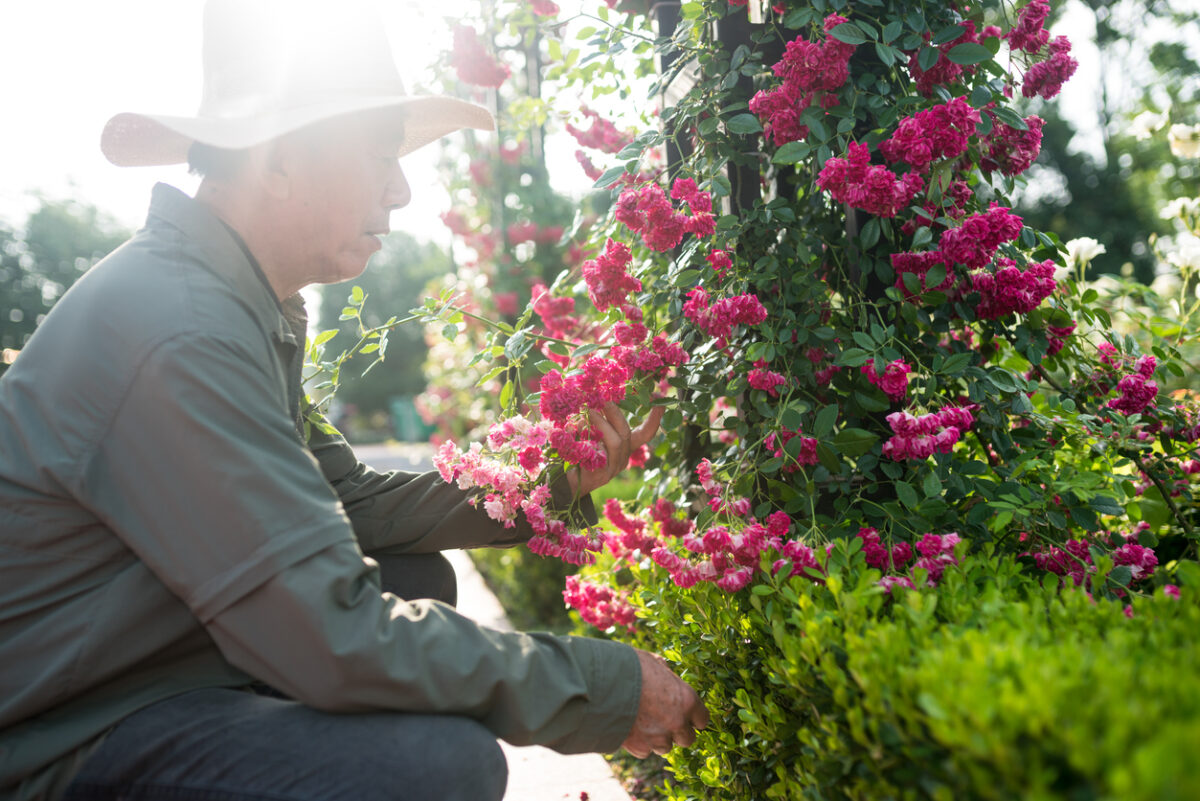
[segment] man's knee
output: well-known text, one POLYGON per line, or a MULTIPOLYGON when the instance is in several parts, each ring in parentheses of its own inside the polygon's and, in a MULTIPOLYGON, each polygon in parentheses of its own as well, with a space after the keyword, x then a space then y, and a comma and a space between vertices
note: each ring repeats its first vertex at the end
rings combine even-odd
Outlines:
POLYGON ((370 553, 369 556, 380 564, 382 589, 407 600, 429 598, 455 606, 457 601, 457 578, 453 567, 442 553, 409 554, 370 553))
POLYGON ((393 753, 387 763, 400 772, 391 774, 391 781, 400 783, 404 790, 398 797, 405 799, 437 799, 441 801, 501 801, 505 794, 508 776, 506 756, 495 736, 477 721, 459 716, 424 715, 397 717, 397 747, 408 751, 407 766, 397 766, 393 753), (420 738, 414 743, 414 735, 420 738))

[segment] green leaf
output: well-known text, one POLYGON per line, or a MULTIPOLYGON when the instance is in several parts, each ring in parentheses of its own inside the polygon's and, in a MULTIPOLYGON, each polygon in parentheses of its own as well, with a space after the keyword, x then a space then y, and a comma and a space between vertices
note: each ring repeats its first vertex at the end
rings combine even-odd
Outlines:
POLYGON ((927 71, 933 67, 937 63, 940 53, 936 48, 930 47, 925 47, 920 52, 918 56, 918 65, 922 70, 927 71))
POLYGON ((923 481, 923 488, 926 498, 941 497, 943 490, 942 484, 936 473, 930 472, 923 481))
POLYGON ((938 263, 932 266, 927 272, 924 281, 926 288, 933 289, 940 286, 946 277, 947 269, 946 264, 938 263))
POLYGON ((874 46, 877 55, 881 62, 886 66, 892 66, 899 57, 900 51, 886 44, 877 41, 874 46))
POLYGON ((943 374, 952 376, 958 374, 969 364, 972 354, 968 353, 956 353, 948 357, 943 363, 940 372, 943 374))
POLYGON ((992 59, 993 55, 989 49, 982 45, 975 43, 964 43, 955 46, 946 54, 948 59, 955 64, 966 65, 977 64, 992 59))
POLYGON ((899 481, 894 484, 897 497, 904 505, 910 509, 914 509, 919 503, 919 499, 915 490, 908 482, 899 481))
POLYGON ((1132 579, 1132 568, 1128 565, 1121 565, 1114 568, 1108 575, 1108 579, 1122 587, 1127 587, 1132 579))
POLYGON ((816 416, 813 426, 812 435, 818 438, 823 438, 832 430, 837 419, 839 410, 837 404, 830 404, 821 409, 816 416))
POLYGON ((992 111, 998 119, 1005 124, 1018 130, 1027 130, 1028 126, 1024 119, 1012 109, 1005 106, 999 106, 992 111))
POLYGON ((903 27, 901 20, 893 20, 884 27, 882 37, 883 42, 889 43, 901 34, 903 27))
POLYGON ((847 22, 836 26, 830 31, 830 35, 834 38, 845 43, 853 45, 857 45, 867 43, 868 39, 861 29, 853 23, 847 22))
POLYGON ((550 360, 540 360, 534 364, 535 369, 544 374, 549 372, 558 368, 558 365, 554 362, 550 360))
POLYGON ((457 338, 459 331, 458 326, 452 323, 444 326, 442 330, 443 337, 449 340, 453 340, 457 338))
POLYGON ((762 132, 762 127, 758 119, 754 114, 744 113, 735 116, 725 122, 726 128, 731 133, 744 135, 758 133, 762 132))
POLYGON ((850 348, 841 352, 835 360, 835 364, 845 367, 858 367, 865 364, 866 360, 870 357, 867 351, 857 348, 850 348))
POLYGON ((348 299, 349 304, 357 306, 361 305, 365 299, 365 292, 361 287, 356 285, 357 286, 352 287, 351 294, 348 299))
POLYGON ((975 108, 981 108, 991 102, 992 98, 992 92, 988 87, 980 85, 974 88, 971 93, 969 99, 970 105, 975 108))
POLYGON ((507 408, 513 397, 515 386, 512 380, 507 380, 499 395, 499 401, 502 408, 507 408))
POLYGON ((860 428, 846 428, 836 434, 833 438, 833 443, 842 454, 848 457, 855 457, 868 453, 879 439, 878 435, 860 428))
POLYGON ((313 346, 319 346, 334 338, 338 333, 338 329, 330 329, 332 330, 327 330, 320 333, 315 337, 312 343, 313 346))
POLYGON ((701 120, 697 127, 698 133, 703 136, 709 136, 716 131, 720 124, 720 118, 715 116, 711 116, 701 120))
POLYGON ((938 45, 950 42, 960 37, 965 32, 965 28, 960 25, 954 25, 941 29, 932 39, 933 44, 938 45))
POLYGON ((797 141, 787 143, 780 147, 772 158, 772 163, 779 164, 793 164, 799 162, 810 154, 812 149, 806 142, 797 141))
POLYGON ((860 233, 860 240, 863 248, 871 248, 879 241, 880 229, 878 218, 872 217, 863 227, 860 233))
POLYGON ((600 189, 607 188, 615 183, 626 171, 624 165, 620 165, 609 169, 600 176, 593 185, 593 188, 600 189))
POLYGON ((1100 514, 1115 516, 1124 515, 1125 509, 1116 499, 1109 496, 1101 495, 1097 495, 1090 499, 1088 503, 1090 508, 1100 514))

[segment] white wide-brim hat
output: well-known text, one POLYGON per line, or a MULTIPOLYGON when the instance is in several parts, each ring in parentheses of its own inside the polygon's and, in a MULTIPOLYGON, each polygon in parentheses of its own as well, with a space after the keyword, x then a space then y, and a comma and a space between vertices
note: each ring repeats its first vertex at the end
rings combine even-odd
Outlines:
POLYGON ((494 130, 493 114, 482 106, 448 96, 413 96, 406 93, 386 38, 381 16, 368 0, 210 0, 205 9, 203 54, 204 84, 200 109, 194 118, 124 112, 109 119, 101 136, 101 152, 117 166, 150 166, 184 163, 194 141, 225 149, 245 149, 330 118, 364 111, 393 112, 403 121, 404 139, 396 156, 404 155, 447 134, 463 128, 494 130))

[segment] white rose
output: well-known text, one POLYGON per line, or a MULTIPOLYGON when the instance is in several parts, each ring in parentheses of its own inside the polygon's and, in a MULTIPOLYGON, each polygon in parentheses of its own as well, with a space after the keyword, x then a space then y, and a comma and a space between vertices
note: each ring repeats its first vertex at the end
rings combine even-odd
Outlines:
POLYGON ((1168 262, 1183 272, 1200 270, 1200 239, 1193 235, 1184 233, 1176 238, 1170 251, 1165 254, 1168 262))
POLYGON ((1200 155, 1200 124, 1194 125, 1175 124, 1171 126, 1168 132, 1168 140, 1172 154, 1180 158, 1192 158, 1200 155))
POLYGON ((1097 256, 1106 253, 1106 248, 1095 239, 1088 237, 1081 237, 1069 241, 1065 244, 1068 254, 1069 261, 1074 265, 1085 265, 1097 256))
POLYGON ((1167 114, 1146 111, 1135 116, 1131 122, 1130 131, 1138 140, 1148 139, 1153 133, 1161 129, 1167 123, 1167 114))
POLYGON ((1184 219, 1188 217, 1200 215, 1200 197, 1192 198, 1184 197, 1180 197, 1172 200, 1165 205, 1159 214, 1162 219, 1172 219, 1179 218, 1184 219))

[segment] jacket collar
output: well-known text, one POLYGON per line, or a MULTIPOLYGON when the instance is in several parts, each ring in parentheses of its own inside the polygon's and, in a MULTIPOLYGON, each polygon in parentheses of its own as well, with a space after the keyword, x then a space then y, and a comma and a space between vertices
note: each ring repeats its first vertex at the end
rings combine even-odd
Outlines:
POLYGON ((287 316, 304 318, 303 303, 298 294, 280 304, 254 257, 236 233, 207 207, 174 187, 160 182, 154 187, 146 227, 151 230, 161 224, 174 227, 203 253, 202 265, 229 285, 240 298, 251 307, 263 325, 280 342, 298 347, 303 345, 303 334, 299 343, 287 316))

